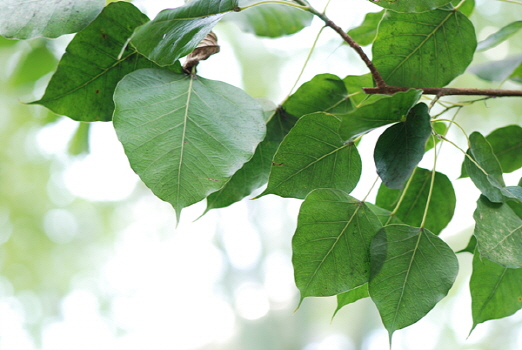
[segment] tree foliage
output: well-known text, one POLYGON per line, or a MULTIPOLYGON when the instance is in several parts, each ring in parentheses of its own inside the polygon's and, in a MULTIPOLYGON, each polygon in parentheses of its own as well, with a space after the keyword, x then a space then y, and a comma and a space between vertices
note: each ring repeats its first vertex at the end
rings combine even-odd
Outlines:
MULTIPOLYGON (((53 8, 60 16, 42 10, 37 1, 29 3, 7 0, 0 5, 2 11, 17 11, 0 19, 0 35, 13 39, 53 37, 75 32, 41 99, 33 102, 80 122, 111 121, 133 169, 156 196, 172 204, 179 217, 183 208, 205 199, 208 210, 229 206, 267 184, 260 196, 270 194, 303 200, 292 245, 295 281, 302 297, 338 295, 339 308, 367 296, 374 301, 389 335, 422 319, 449 292, 458 272, 456 253, 438 236, 453 218, 456 200, 452 182, 436 169, 422 169, 418 165, 429 149, 437 162, 438 142, 450 142, 445 134, 454 121, 438 117, 456 107, 443 104, 442 113, 431 112, 444 95, 483 95, 482 100, 498 96, 522 96, 521 90, 446 89, 447 85, 468 68, 476 50, 489 50, 519 31, 522 21, 511 22, 479 44, 470 17, 475 2, 442 0, 374 1, 385 10, 368 14, 360 27, 349 30, 348 34, 305 0, 260 2, 231 0, 193 0, 178 8, 163 10, 152 21, 129 2, 112 2, 103 8, 103 2, 55 0, 44 8, 53 8), (292 34, 308 26, 314 16, 339 33, 341 39, 354 48, 371 71, 371 75, 341 77, 322 73, 302 85, 278 106, 268 109, 235 86, 198 76, 195 66, 184 72, 178 59, 190 54, 221 20, 236 22, 241 30, 270 38, 292 34), (375 145, 373 160, 382 183, 374 203, 349 195, 360 181, 362 161, 358 151, 359 140, 379 128, 384 128, 375 145), (359 45, 373 44, 371 61, 359 45), (429 104, 419 101, 423 95, 433 96, 429 104)), ((462 177, 469 176, 481 193, 474 215, 476 225, 472 243, 463 252, 474 253, 471 283, 473 327, 482 322, 511 315, 522 307, 520 284, 522 261, 522 187, 518 184, 505 185, 503 174, 522 168, 522 129, 517 125, 501 126, 486 136, 474 131, 469 136, 469 150, 463 152, 462 177)), ((514 60, 495 71, 492 67, 474 70, 479 77, 498 77, 521 83, 522 60, 514 60)), ((79 139, 84 140, 89 127, 82 127, 79 139)))

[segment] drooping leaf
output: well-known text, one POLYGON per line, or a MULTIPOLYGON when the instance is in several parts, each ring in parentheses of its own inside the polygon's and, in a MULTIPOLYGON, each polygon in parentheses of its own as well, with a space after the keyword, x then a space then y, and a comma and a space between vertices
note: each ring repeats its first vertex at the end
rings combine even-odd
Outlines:
MULTIPOLYGON (((356 76, 350 75, 344 78, 343 81, 350 97, 349 97, 352 102, 353 107, 360 107, 360 104, 371 96, 375 95, 365 95, 363 88, 366 87, 373 87, 374 85, 373 79, 371 73, 362 75, 356 76)), ((381 97, 385 97, 383 94, 381 97)))
POLYGON ((2 0, 0 3, 0 11, 3 15, 0 18, 0 35, 8 38, 23 39, 30 39, 38 37, 55 38, 65 34, 74 33, 80 31, 96 18, 103 8, 105 4, 104 0, 77 1, 71 0, 34 0, 30 1, 16 0, 2 0))
POLYGON ((313 79, 301 85, 297 91, 289 97, 287 101, 283 104, 283 109, 288 113, 297 117, 316 112, 345 113, 352 110, 351 103, 347 96, 348 94, 344 82, 337 76, 330 74, 321 74, 315 76, 313 79))
POLYGON ((342 118, 339 133, 344 140, 348 140, 357 135, 364 133, 381 126, 405 120, 406 116, 411 108, 417 103, 423 91, 412 89, 406 92, 400 92, 390 96, 374 95, 364 101, 364 104, 349 113, 337 115, 342 118))
POLYGON ((292 241, 294 274, 296 284, 301 294, 301 300, 310 296, 330 296, 345 292, 360 286, 368 282, 369 272, 369 249, 371 240, 381 226, 375 214, 363 203, 353 198, 344 192, 332 189, 319 189, 311 192, 304 201, 299 212, 297 228, 292 241))
MULTIPOLYGON (((243 11, 231 13, 224 18, 237 24, 239 28, 245 32, 252 33, 258 36, 265 37, 275 38, 296 33, 310 25, 313 18, 311 13, 290 6, 277 4, 268 4, 260 6, 256 6, 243 11)), ((257 2, 255 0, 244 2, 241 6, 247 5, 257 2)))
POLYGON ((496 263, 509 268, 518 268, 522 267, 522 219, 505 203, 493 203, 484 196, 481 196, 477 202, 477 207, 473 216, 476 222, 474 234, 477 239, 477 247, 481 255, 496 263))
POLYGON ((114 124, 118 137, 123 145, 131 166, 149 188, 160 198, 172 204, 178 215, 183 208, 197 202, 224 186, 228 179, 252 157, 257 146, 264 138, 266 129, 262 109, 258 102, 239 89, 224 83, 193 76, 175 73, 162 69, 142 69, 126 76, 117 86, 114 99, 116 106, 114 117, 114 124))
POLYGON ((426 142, 431 133, 430 117, 428 113, 428 106, 423 103, 419 103, 409 111, 406 121, 398 123, 388 128, 379 138, 376 144, 374 152, 374 159, 377 172, 384 183, 387 187, 397 189, 402 187, 410 176, 422 158, 424 153, 426 142))
POLYGON ((489 320, 503 318, 513 314, 522 308, 522 268, 513 269, 504 267, 493 262, 475 253, 473 259, 473 270, 470 281, 470 288, 472 300, 472 308, 473 324, 472 331, 478 324, 489 320))
POLYGON ((501 82, 515 75, 517 69, 522 63, 522 55, 518 54, 505 59, 497 61, 491 61, 480 65, 474 66, 469 68, 468 71, 476 75, 480 78, 487 81, 496 82, 501 82))
POLYGON ((451 2, 451 0, 410 0, 406 1, 390 0, 381 0, 377 1, 375 0, 371 0, 373 3, 386 9, 389 9, 398 12, 423 12, 435 9, 443 6, 451 2))
POLYGON ((288 132, 294 125, 297 119, 293 116, 285 113, 281 110, 278 110, 267 123, 267 134, 264 140, 259 144, 253 157, 238 170, 226 184, 223 188, 211 194, 207 198, 207 207, 205 213, 211 209, 226 207, 240 200, 249 195, 256 189, 262 186, 267 182, 272 165, 272 159, 279 145, 288 132))
POLYGON ((518 125, 509 125, 495 130, 485 137, 486 139, 492 147, 493 151, 501 166, 503 173, 510 173, 522 167, 522 128, 518 125))
POLYGON ((371 244, 371 273, 369 285, 369 292, 380 313, 383 322, 391 337, 394 331, 408 326, 416 322, 426 315, 441 299, 445 297, 455 280, 458 270, 458 262, 456 256, 447 244, 428 230, 404 225, 390 225, 382 228, 376 235, 371 244))
POLYGON ((44 96, 39 100, 31 103, 43 105, 58 114, 65 115, 75 120, 82 121, 111 121, 114 109, 113 94, 117 83, 128 73, 141 68, 158 67, 153 63, 137 53, 134 49, 127 47, 119 59, 118 57, 135 28, 149 20, 133 5, 126 2, 116 2, 108 5, 94 22, 74 37, 67 47, 57 69, 47 87, 44 96))
MULTIPOLYGON (((428 198, 432 175, 431 171, 421 168, 417 168, 410 183, 399 207, 394 215, 404 223, 412 226, 419 227, 422 222, 428 198)), ((446 175, 436 172, 426 220, 425 227, 437 235, 446 227, 451 220, 455 211, 456 201, 455 193, 451 182, 446 175)), ((404 190, 390 189, 382 183, 379 189, 376 200, 376 206, 392 211, 395 210, 399 200, 404 190)))
POLYGON ((369 297, 368 284, 369 283, 365 283, 365 284, 343 293, 337 295, 337 307, 335 311, 333 316, 343 307, 347 305, 355 302, 361 299, 369 297))
POLYGON ((468 157, 465 157, 464 164, 467 173, 477 188, 492 202, 502 202, 503 200, 501 189, 505 185, 502 176, 502 171, 501 166, 493 151, 491 146, 484 136, 477 132, 474 132, 469 136, 470 144, 467 154, 479 164, 482 169, 478 168, 468 157))
MULTIPOLYGON (((476 39, 473 25, 466 16, 458 11, 445 10, 441 9, 422 13, 400 13, 387 11, 380 23, 377 37, 374 42, 372 50, 374 63, 388 85, 419 87, 442 87, 450 83, 454 78, 463 73, 472 60, 476 46, 476 39)), ((408 1, 397 1, 397 3, 411 3, 408 1)))
POLYGON ((178 59, 187 55, 202 41, 220 19, 226 14, 234 10, 237 6, 237 0, 195 0, 189 2, 182 6, 174 9, 167 9, 160 12, 155 19, 136 29, 131 41, 140 53, 144 55, 161 66, 166 66, 174 64, 178 59))
POLYGON ((492 34, 482 41, 477 45, 477 51, 484 51, 494 47, 506 40, 522 28, 522 21, 515 21, 505 26, 498 31, 492 34))
POLYGON ((282 142, 274 157, 267 188, 261 195, 274 194, 284 197, 289 197, 302 199, 315 188, 335 188, 350 193, 358 183, 362 168, 361 160, 355 144, 343 142, 338 133, 340 120, 333 115, 325 113, 314 113, 301 117, 282 142))
POLYGON ((367 13, 361 25, 348 31, 348 35, 352 37, 360 46, 366 46, 372 43, 375 38, 377 34, 377 29, 380 21, 384 15, 384 11, 379 11, 381 12, 373 13, 374 12, 367 13))

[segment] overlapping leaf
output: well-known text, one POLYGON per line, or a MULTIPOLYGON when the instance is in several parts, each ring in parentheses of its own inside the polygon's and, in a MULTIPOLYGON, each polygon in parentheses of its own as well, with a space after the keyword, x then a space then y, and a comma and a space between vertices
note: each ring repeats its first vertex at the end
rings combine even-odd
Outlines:
POLYGON ((137 48, 139 52, 147 57, 161 66, 173 65, 179 58, 187 55, 199 44, 212 29, 217 22, 226 14, 234 10, 237 5, 237 0, 195 0, 187 3, 183 6, 173 9, 167 9, 160 12, 155 19, 142 26, 137 29, 132 37, 132 44, 137 48))
POLYGON ((67 47, 56 71, 46 89, 44 96, 39 100, 32 103, 44 105, 55 113, 67 116, 78 121, 111 121, 114 109, 113 94, 117 83, 127 74, 139 68, 158 67, 153 63, 137 53, 134 49, 127 47, 120 57, 119 56, 128 39, 132 35, 134 28, 148 21, 148 18, 133 5, 125 2, 116 2, 108 5, 98 17, 84 30, 76 35, 67 47))
POLYGON ((472 330, 480 323, 490 320, 506 317, 511 315, 522 308, 522 268, 514 269, 507 268, 497 264, 475 253, 473 259, 473 270, 470 282, 470 288, 472 300, 472 307, 473 325, 472 330))
MULTIPOLYGON (((373 79, 371 73, 368 73, 363 75, 357 76, 350 75, 345 77, 343 81, 350 96, 349 98, 352 102, 354 108, 359 107, 365 100, 370 99, 374 102, 376 101, 374 95, 365 95, 363 88, 366 87, 370 87, 374 86, 373 79)), ((381 99, 382 98, 387 96, 381 95, 381 99)))
MULTIPOLYGON (((410 183, 408 188, 403 190, 390 189, 382 183, 379 189, 376 200, 376 205, 380 207, 391 211, 395 210, 395 216, 404 223, 409 225, 418 227, 422 222, 429 194, 432 176, 432 172, 421 168, 417 168, 410 183), (404 195, 400 205, 398 209, 395 209, 404 190, 407 191, 404 195)), ((455 211, 456 201, 456 197, 450 180, 442 173, 436 172, 426 220, 425 227, 435 234, 439 234, 448 224, 451 220, 455 211)))
POLYGON ((115 102, 114 125, 133 169, 150 189, 160 198, 172 204, 179 216, 181 209, 203 199, 211 193, 219 190, 238 169, 253 156, 255 149, 265 136, 265 123, 262 109, 258 102, 239 89, 225 83, 179 74, 160 69, 142 69, 126 76, 118 85, 115 92, 115 102))
POLYGON ((69 0, 34 0, 30 1, 16 0, 2 0, 0 3, 0 11, 3 15, 0 18, 0 35, 10 38, 19 39, 30 39, 38 37, 56 38, 64 34, 74 33, 79 31, 86 27, 89 23, 95 19, 102 10, 105 4, 105 0, 85 0, 81 1, 69 0))
POLYGON ((357 135, 364 133, 381 126, 405 120, 410 109, 414 106, 421 96, 422 91, 412 89, 406 92, 400 92, 390 96, 374 95, 364 101, 362 105, 351 112, 337 115, 342 119, 339 131, 340 135, 344 140, 348 140, 357 135))
POLYGON ((388 128, 379 138, 376 144, 374 152, 374 159, 377 171, 383 182, 387 187, 397 189, 402 187, 410 176, 422 158, 424 154, 426 142, 431 133, 430 117, 428 113, 428 107, 423 102, 413 107, 408 114, 406 121, 398 123, 388 128))
POLYGON ((367 13, 361 25, 348 31, 348 35, 354 39, 359 45, 364 46, 371 44, 375 38, 377 34, 377 29, 380 21, 384 14, 384 10, 376 13, 367 13))
POLYGON ((334 315, 343 307, 350 304, 355 302, 361 299, 369 297, 368 284, 369 283, 365 283, 365 284, 343 293, 337 295, 337 307, 334 313, 334 315))
POLYGON ((482 195, 477 202, 477 207, 474 213, 474 218, 476 223, 474 233, 477 239, 477 248, 481 255, 496 263, 508 268, 518 268, 522 267, 522 220, 507 203, 500 204, 492 202, 482 195))
POLYGON ((284 197, 305 198, 308 193, 317 188, 335 188, 350 193, 358 183, 362 167, 361 160, 356 147, 353 143, 346 143, 340 138, 338 131, 340 120, 333 115, 325 113, 314 113, 302 117, 295 125, 282 142, 274 158, 267 188, 261 195, 274 194, 284 197))
POLYGON ((489 143, 502 168, 502 173, 510 173, 522 167, 522 128, 518 125, 509 125, 495 130, 485 137, 489 143))
MULTIPOLYGON (((450 83, 454 78, 463 73, 472 60, 476 45, 476 40, 474 27, 467 17, 458 11, 445 10, 441 9, 422 13, 400 13, 388 11, 380 22, 378 34, 373 45, 373 62, 383 77, 387 84, 398 86, 428 87, 442 87, 450 83)), ((408 1, 398 1, 397 3, 411 3, 408 1)))
POLYGON ((423 12, 438 8, 443 6, 451 2, 451 0, 410 0, 406 1, 390 0, 381 0, 379 1, 372 1, 373 3, 384 8, 399 12, 423 12))
POLYGON ((394 331, 413 324, 426 315, 441 299, 445 297, 455 280, 458 270, 458 262, 456 256, 447 244, 428 230, 404 225, 392 225, 381 228, 371 243, 371 273, 369 285, 369 292, 380 313, 383 322, 391 337, 394 331))
POLYGON ((381 226, 376 216, 364 203, 360 202, 341 191, 330 189, 319 189, 312 192, 307 196, 300 209, 297 228, 292 241, 293 255, 292 259, 296 284, 301 294, 301 300, 309 296, 330 296, 348 291, 364 284, 368 281, 369 273, 369 249, 371 240, 381 226))

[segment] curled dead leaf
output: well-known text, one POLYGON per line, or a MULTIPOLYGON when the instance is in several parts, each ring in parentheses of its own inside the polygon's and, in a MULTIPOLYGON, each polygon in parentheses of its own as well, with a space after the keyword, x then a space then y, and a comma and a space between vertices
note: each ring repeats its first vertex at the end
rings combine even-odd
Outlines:
POLYGON ((188 74, 192 73, 192 68, 198 65, 200 60, 205 60, 212 55, 219 52, 220 48, 217 42, 217 38, 216 34, 211 31, 200 43, 187 57, 183 67, 184 71, 188 74))

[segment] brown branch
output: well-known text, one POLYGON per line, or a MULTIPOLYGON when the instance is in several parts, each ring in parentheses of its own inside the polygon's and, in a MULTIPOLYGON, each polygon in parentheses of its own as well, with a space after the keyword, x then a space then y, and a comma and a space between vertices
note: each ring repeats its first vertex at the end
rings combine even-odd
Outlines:
POLYGON ((413 88, 416 89, 423 90, 423 94, 442 96, 453 95, 477 95, 497 97, 522 97, 522 90, 513 90, 491 89, 456 88, 443 88, 421 87, 409 87, 387 86, 382 87, 364 88, 363 89, 366 94, 393 94, 402 91, 406 91, 413 88))

